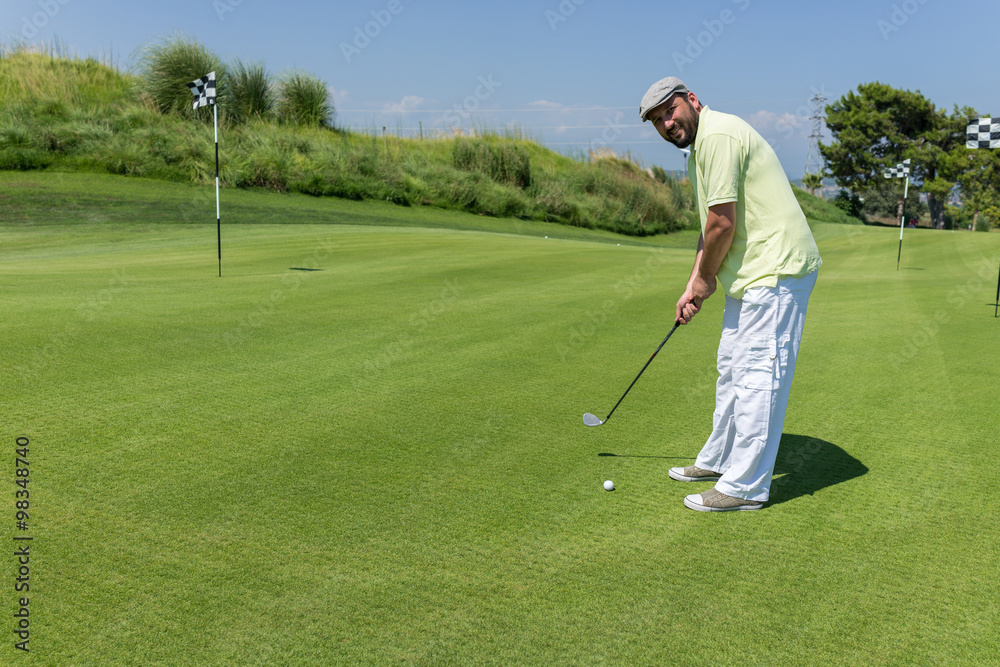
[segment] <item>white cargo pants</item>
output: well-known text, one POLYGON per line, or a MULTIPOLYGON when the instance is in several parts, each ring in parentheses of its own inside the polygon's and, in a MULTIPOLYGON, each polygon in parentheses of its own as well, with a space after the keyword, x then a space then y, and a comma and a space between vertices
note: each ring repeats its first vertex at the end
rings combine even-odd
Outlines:
POLYGON ((776 287, 747 288, 741 301, 726 295, 722 334, 718 351, 718 372, 713 430, 694 465, 722 474, 715 488, 727 495, 760 502, 767 501, 776 457, 779 446, 809 298, 816 282, 817 272, 801 277, 781 277, 776 287))

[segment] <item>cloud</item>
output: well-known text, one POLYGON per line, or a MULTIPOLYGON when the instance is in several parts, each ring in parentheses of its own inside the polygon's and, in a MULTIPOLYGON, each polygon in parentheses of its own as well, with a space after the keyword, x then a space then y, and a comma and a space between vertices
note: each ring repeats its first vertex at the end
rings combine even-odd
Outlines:
POLYGON ((405 113, 409 111, 415 110, 423 104, 425 100, 421 97, 413 95, 404 96, 400 102, 396 102, 385 105, 384 109, 389 112, 396 113, 405 113))
POLYGON ((778 134, 786 136, 804 131, 809 131, 811 127, 809 118, 800 117, 790 112, 778 113, 762 110, 750 115, 746 118, 747 122, 763 136, 778 134))
POLYGON ((336 106, 338 107, 351 98, 349 91, 336 89, 332 86, 327 86, 327 89, 336 106))

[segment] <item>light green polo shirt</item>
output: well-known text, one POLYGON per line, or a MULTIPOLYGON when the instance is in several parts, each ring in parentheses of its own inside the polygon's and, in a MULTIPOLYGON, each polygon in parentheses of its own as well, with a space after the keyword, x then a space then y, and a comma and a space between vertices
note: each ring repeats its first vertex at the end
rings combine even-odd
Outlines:
POLYGON ((740 299, 747 288, 761 286, 775 287, 779 276, 801 277, 817 270, 822 263, 815 241, 785 173, 773 149, 748 123, 736 116, 714 111, 705 106, 700 113, 699 124, 688 162, 688 173, 695 191, 702 230, 704 234, 709 206, 736 201, 736 228, 731 247, 716 277, 729 296, 740 299))

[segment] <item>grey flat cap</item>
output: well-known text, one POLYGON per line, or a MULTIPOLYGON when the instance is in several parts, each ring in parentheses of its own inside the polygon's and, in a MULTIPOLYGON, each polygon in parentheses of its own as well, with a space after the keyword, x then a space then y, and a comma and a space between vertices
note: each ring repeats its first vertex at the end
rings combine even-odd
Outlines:
POLYGON ((639 112, 642 121, 645 122, 648 114, 651 110, 665 101, 671 96, 676 93, 687 93, 689 91, 683 81, 676 77, 671 76, 662 79, 654 83, 644 95, 640 104, 639 112))

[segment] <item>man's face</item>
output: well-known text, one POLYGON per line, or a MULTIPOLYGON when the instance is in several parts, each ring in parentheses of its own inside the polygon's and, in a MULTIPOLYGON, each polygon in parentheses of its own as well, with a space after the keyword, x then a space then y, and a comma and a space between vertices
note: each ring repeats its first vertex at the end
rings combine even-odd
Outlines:
POLYGON ((661 137, 681 149, 686 148, 694 141, 697 131, 699 119, 699 113, 694 107, 688 98, 688 94, 679 93, 672 96, 668 100, 653 108, 647 115, 647 119, 651 121, 661 137))

